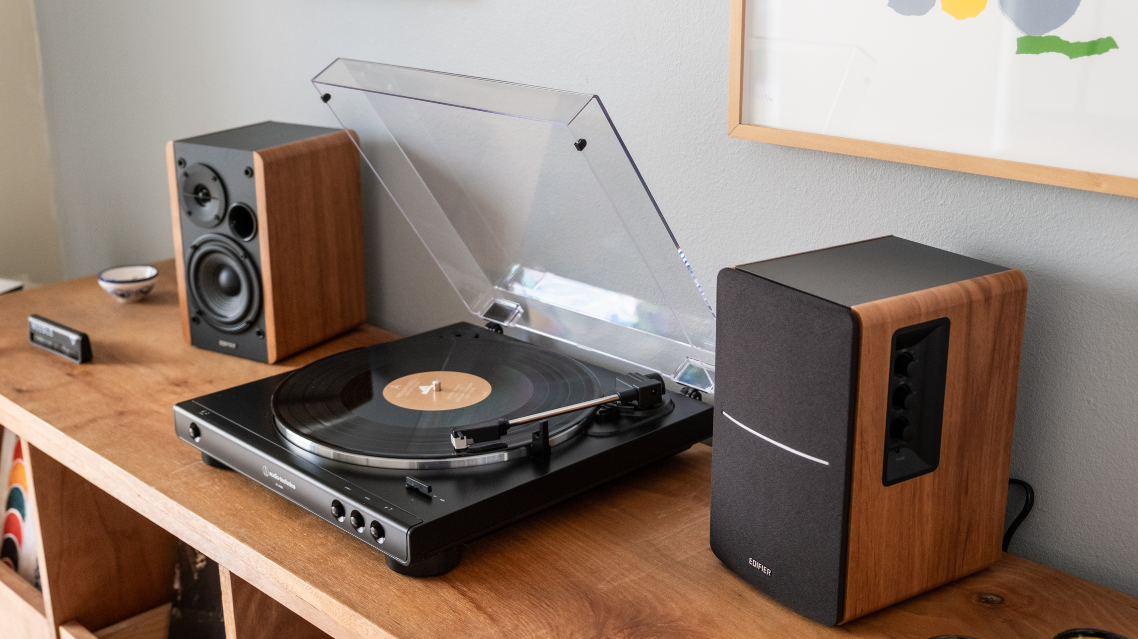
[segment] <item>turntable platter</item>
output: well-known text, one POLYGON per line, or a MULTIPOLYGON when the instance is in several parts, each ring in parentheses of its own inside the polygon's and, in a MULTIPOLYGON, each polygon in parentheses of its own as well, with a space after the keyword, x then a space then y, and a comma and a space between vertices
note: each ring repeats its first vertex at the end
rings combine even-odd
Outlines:
MULTIPOLYGON (((324 457, 355 464, 397 468, 421 468, 469 465, 469 456, 458 456, 449 437, 454 428, 510 419, 601 397, 603 392, 594 373, 574 359, 529 344, 476 338, 477 333, 458 333, 424 345, 422 341, 399 340, 330 356, 293 372, 280 383, 271 400, 278 431, 296 446, 324 457)), ((549 424, 551 439, 564 439, 591 415, 588 411, 551 418, 549 424)), ((529 444, 534 428, 517 428, 502 438, 510 450, 529 444)), ((506 459, 500 452, 493 461, 506 459)))

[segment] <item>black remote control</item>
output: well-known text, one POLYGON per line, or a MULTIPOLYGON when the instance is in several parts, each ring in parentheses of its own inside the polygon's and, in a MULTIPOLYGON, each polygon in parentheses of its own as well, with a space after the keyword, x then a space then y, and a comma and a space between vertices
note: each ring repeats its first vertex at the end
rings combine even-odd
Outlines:
POLYGON ((32 315, 28 317, 30 342, 34 345, 49 351, 76 363, 83 363, 91 361, 92 353, 88 336, 84 333, 37 315, 32 315))

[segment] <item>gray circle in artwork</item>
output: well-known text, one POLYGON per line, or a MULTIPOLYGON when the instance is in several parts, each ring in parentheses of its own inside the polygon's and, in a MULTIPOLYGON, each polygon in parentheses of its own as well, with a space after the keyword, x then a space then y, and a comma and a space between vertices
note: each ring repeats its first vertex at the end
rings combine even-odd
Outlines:
POLYGON ((1009 19, 1026 35, 1041 36, 1050 32, 1064 25, 1074 14, 1080 5, 1081 0, 999 0, 1000 7, 1004 14, 1009 19))
POLYGON ((902 15, 909 16, 919 16, 924 15, 930 11, 936 4, 936 0, 889 0, 888 6, 896 12, 902 15))

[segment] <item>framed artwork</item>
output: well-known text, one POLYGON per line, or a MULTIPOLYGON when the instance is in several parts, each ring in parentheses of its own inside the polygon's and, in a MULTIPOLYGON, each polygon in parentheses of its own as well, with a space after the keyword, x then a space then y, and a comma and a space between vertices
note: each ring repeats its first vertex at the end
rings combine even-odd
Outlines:
POLYGON ((731 0, 729 133, 732 137, 1115 194, 1138 197, 1138 2, 1127 0, 731 0))

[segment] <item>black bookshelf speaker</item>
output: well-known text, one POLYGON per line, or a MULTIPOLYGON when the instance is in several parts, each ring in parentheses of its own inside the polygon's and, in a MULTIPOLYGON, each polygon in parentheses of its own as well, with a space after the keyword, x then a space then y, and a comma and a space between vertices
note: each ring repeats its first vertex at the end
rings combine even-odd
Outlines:
POLYGON ((271 363, 365 322, 366 313, 359 153, 348 131, 274 122, 266 122, 168 143, 167 160, 178 287, 184 338, 195 347, 271 363))
POLYGON ((897 238, 887 237, 724 269, 718 279, 717 378, 711 506, 711 548, 720 560, 753 586, 802 615, 832 626, 843 623, 989 566, 1000 558, 1027 284, 1021 272, 897 238))

